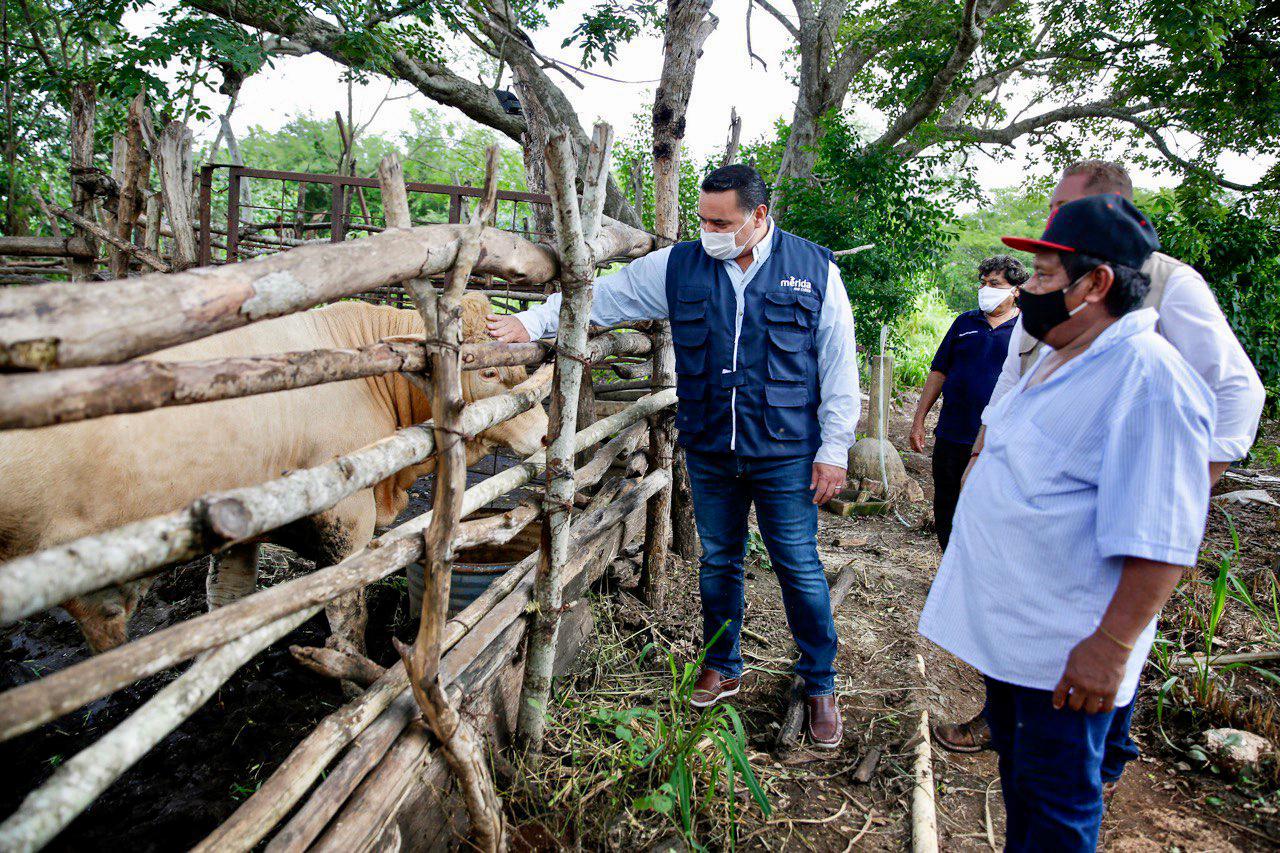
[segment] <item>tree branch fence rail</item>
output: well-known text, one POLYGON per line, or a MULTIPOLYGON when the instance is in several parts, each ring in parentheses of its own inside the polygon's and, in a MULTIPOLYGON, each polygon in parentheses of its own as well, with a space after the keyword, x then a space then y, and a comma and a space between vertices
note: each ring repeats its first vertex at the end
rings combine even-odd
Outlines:
MULTIPOLYGON (((660 387, 593 423, 574 424, 579 392, 592 386, 590 367, 632 376, 637 358, 652 357, 652 336, 630 330, 587 335, 591 279, 597 266, 654 250, 654 237, 600 216, 610 130, 601 125, 581 208, 575 192, 572 146, 554 136, 546 149, 558 248, 491 226, 499 199, 492 153, 485 189, 450 188, 450 223, 412 225, 405 193, 441 191, 436 185, 405 185, 397 162, 384 162, 380 180, 323 175, 336 199, 352 188, 380 190, 390 225, 346 221, 324 242, 244 230, 236 179, 300 180, 299 174, 230 167, 225 263, 211 266, 210 189, 214 166, 202 170, 198 255, 206 266, 103 282, 23 285, 0 290, 0 429, 31 429, 112 415, 254 395, 399 372, 434 390, 433 418, 321 465, 255 485, 205 495, 183 508, 0 563, 0 625, 7 625, 79 595, 151 574, 256 537, 313 514, 434 456, 437 467, 433 509, 385 532, 342 562, 281 583, 0 694, 0 740, 14 738, 146 677, 192 660, 186 671, 101 739, 61 765, 0 827, 0 849, 35 850, 48 843, 124 772, 193 713, 250 658, 332 602, 417 562, 429 567, 418 640, 362 693, 323 720, 199 850, 251 850, 289 818, 267 849, 362 849, 394 836, 412 848, 424 814, 449 815, 439 782, 452 773, 462 791, 474 842, 483 849, 505 850, 505 829, 484 751, 487 712, 515 721, 515 707, 543 709, 562 601, 580 595, 643 526, 647 506, 672 483, 669 467, 640 464, 624 489, 591 499, 582 496, 652 440, 653 415, 675 406, 674 390, 660 387), (158 349, 397 284, 428 321, 423 342, 385 341, 357 350, 322 350, 195 362, 146 359, 158 349), (460 298, 477 275, 501 277, 505 289, 572 282, 556 344, 461 343, 460 298), (466 489, 462 442, 539 404, 551 394, 552 446, 466 489), (543 548, 508 571, 462 612, 447 619, 449 576, 456 547, 507 541, 521 525, 543 521, 543 548), (463 405, 461 371, 500 365, 543 365, 509 393, 463 405), (497 520, 461 521, 496 499, 545 475, 548 483, 542 507, 517 509, 497 520), (277 253, 237 261, 237 247, 254 242, 277 253), (468 225, 460 223, 464 197, 480 200, 468 225), (369 236, 349 242, 341 234, 368 225, 369 236), (538 661, 539 670, 522 679, 524 660, 538 661), (405 817, 406 802, 432 805, 405 817)), ((531 194, 505 193, 513 201, 537 203, 531 194)), ((123 269, 130 253, 118 251, 111 261, 123 269)))

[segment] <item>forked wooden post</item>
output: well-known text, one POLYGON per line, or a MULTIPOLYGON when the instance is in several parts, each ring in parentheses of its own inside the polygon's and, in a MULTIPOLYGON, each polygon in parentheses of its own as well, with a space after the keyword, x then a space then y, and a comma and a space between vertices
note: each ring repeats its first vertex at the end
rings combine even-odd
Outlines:
POLYGON ((546 151, 547 189, 551 197, 561 263, 561 304, 549 429, 551 440, 547 455, 545 513, 541 553, 535 579, 535 612, 529 642, 518 721, 518 735, 523 746, 532 756, 541 750, 562 604, 562 575, 569 556, 570 519, 574 496, 574 455, 579 393, 588 358, 587 339, 597 249, 594 245, 600 228, 611 153, 612 127, 600 122, 594 128, 580 210, 575 186, 576 162, 570 137, 564 131, 550 138, 546 151))
MULTIPOLYGON (((435 302, 436 316, 427 328, 431 355, 434 429, 437 448, 433 516, 425 534, 426 584, 417 638, 411 649, 397 642, 419 709, 443 748, 469 812, 475 845, 483 851, 506 850, 505 828, 501 806, 489 773, 481 738, 451 703, 440 676, 454 549, 454 536, 462 514, 467 462, 462 419, 462 302, 466 285, 479 254, 481 234, 497 203, 497 148, 489 147, 484 200, 461 239, 456 262, 447 275, 443 292, 435 302)), ((397 223, 407 219, 408 211, 402 188, 391 194, 397 223)), ((384 160, 379 174, 389 184, 400 168, 384 160)), ((425 285, 414 289, 416 299, 420 291, 435 292, 425 285)), ((428 308, 419 302, 420 312, 428 308)))

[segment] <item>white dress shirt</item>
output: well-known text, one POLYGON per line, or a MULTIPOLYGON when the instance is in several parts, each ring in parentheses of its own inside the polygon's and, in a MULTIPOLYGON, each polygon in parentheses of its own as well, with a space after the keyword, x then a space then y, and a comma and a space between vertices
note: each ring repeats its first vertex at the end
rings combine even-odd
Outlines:
MULTIPOLYGON (((1253 444, 1265 399, 1265 391, 1257 373, 1228 323, 1207 283, 1195 269, 1189 266, 1179 266, 1169 277, 1159 306, 1157 331, 1165 337, 1208 385, 1215 398, 1217 412, 1210 461, 1229 462, 1243 458, 1253 444)), ((1029 341, 1019 318, 998 380, 983 418, 984 423, 995 404, 1019 382, 1020 354, 1024 343, 1029 341)))
MULTIPOLYGON (((837 265, 831 262, 816 335, 820 397, 818 416, 822 441, 814 461, 846 469, 848 448, 856 441, 855 431, 861 405, 852 309, 837 265)), ((595 280, 590 322, 599 325, 614 325, 622 322, 669 318, 666 291, 666 274, 670 251, 669 246, 639 258, 617 272, 595 280)), ((737 306, 734 346, 736 354, 740 334, 744 299, 743 295, 772 250, 774 222, 770 219, 765 237, 753 248, 753 261, 744 272, 735 259, 722 264, 733 287, 737 306)), ((523 324, 533 340, 553 335, 558 327, 561 296, 555 293, 544 303, 514 315, 523 324)))
MULTIPOLYGON (((1153 309, 1139 309, 1115 321, 1084 351, 1038 385, 1025 387, 1034 369, 988 409, 986 444, 960 496, 952 536, 922 613, 919 632, 990 677, 1027 688, 1054 690, 1074 646, 1095 630, 1116 591, 1127 556, 1191 567, 1195 564, 1209 505, 1208 465, 1215 405, 1209 388, 1167 341, 1154 332, 1157 316, 1153 309)), ((1115 700, 1118 707, 1130 703, 1155 633, 1154 618, 1137 639, 1115 700)), ((1045 346, 1036 366, 1052 351, 1045 346)))

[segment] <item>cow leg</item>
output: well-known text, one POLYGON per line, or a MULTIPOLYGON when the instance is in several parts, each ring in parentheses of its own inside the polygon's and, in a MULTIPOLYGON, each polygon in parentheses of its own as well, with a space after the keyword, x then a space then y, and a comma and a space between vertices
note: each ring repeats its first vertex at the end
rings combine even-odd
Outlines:
MULTIPOLYGON (((320 568, 337 564, 368 544, 373 534, 376 513, 373 489, 367 489, 345 499, 327 511, 281 528, 273 536, 273 540, 295 551, 299 556, 312 561, 320 568)), ((330 601, 325 607, 332 634, 326 642, 328 647, 365 656, 365 631, 368 617, 363 590, 354 590, 330 601)))
POLYGON ((208 610, 212 610, 230 603, 254 592, 257 584, 259 547, 257 542, 233 545, 212 557, 206 581, 208 610))

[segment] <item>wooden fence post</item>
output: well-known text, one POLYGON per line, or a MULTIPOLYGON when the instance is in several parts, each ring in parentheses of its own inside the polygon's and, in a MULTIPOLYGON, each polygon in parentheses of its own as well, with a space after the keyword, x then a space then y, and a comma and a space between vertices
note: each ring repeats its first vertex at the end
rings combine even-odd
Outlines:
MULTIPOLYGON (((140 186, 144 164, 146 159, 141 125, 145 118, 145 91, 139 93, 130 103, 128 111, 128 129, 119 184, 120 193, 116 216, 116 237, 127 243, 132 243, 137 217, 141 207, 140 186)), ((111 275, 115 278, 123 278, 127 275, 130 255, 121 249, 113 248, 110 259, 111 275)))
MULTIPOLYGON (((87 219, 92 218, 93 193, 83 180, 93 168, 94 131, 96 108, 96 86, 92 83, 78 83, 72 88, 70 166, 72 185, 72 208, 79 215, 87 219)), ((97 249, 96 242, 88 232, 78 226, 74 231, 79 246, 88 246, 89 254, 82 256, 71 256, 68 261, 71 281, 89 280, 93 274, 97 249)))
POLYGON ((530 756, 541 751, 562 603, 562 574, 569 557, 570 519, 575 491, 574 476, 574 453, 580 388, 588 360, 587 339, 596 255, 594 244, 602 218, 611 152, 612 128, 600 122, 594 128, 580 210, 575 186, 576 164, 571 138, 565 131, 550 137, 546 150, 547 184, 552 203, 561 262, 561 305, 549 430, 552 440, 547 453, 545 511, 541 553, 535 580, 535 612, 529 642, 518 721, 518 736, 530 756))
MULTIPOLYGON (((437 453, 433 515, 424 536, 427 575, 417 638, 412 648, 396 643, 407 670, 417 704, 443 749, 469 813, 475 843, 482 851, 506 850, 505 828, 501 805, 488 770, 482 739, 449 700, 440 673, 447 615, 455 536, 462 513, 467 464, 462 421, 462 300, 472 270, 479 255, 481 234, 496 205, 497 179, 497 148, 489 147, 485 195, 461 241, 454 267, 447 273, 445 286, 438 300, 430 287, 415 288, 414 292, 431 291, 431 306, 420 302, 419 311, 436 308, 436 317, 426 326, 431 357, 432 412, 437 453)), ((379 167, 388 226, 409 227, 409 213, 402 171, 396 159, 386 157, 379 167)))
POLYGON ((180 121, 171 121, 163 130, 158 145, 159 172, 163 204, 173 236, 173 250, 170 264, 174 271, 182 271, 197 264, 198 254, 192 208, 193 177, 191 156, 192 132, 180 121))

